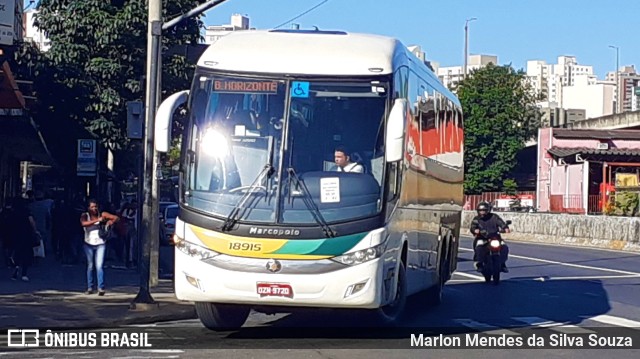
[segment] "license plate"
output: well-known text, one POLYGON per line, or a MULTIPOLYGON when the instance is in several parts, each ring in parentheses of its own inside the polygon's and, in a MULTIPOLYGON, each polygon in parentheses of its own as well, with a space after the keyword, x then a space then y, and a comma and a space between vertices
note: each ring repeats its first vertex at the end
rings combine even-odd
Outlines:
POLYGON ((257 283, 257 293, 262 297, 272 296, 277 297, 282 297, 293 298, 293 291, 291 285, 287 284, 277 283, 257 283))

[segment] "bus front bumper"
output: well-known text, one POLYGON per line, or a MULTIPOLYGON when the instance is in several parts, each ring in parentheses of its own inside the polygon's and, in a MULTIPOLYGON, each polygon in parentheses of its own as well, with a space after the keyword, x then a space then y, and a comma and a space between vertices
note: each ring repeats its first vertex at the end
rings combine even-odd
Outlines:
POLYGON ((340 267, 340 269, 324 273, 304 274, 293 274, 271 273, 265 267, 263 273, 220 268, 196 259, 176 249, 175 258, 175 291, 177 299, 187 301, 252 305, 257 306, 277 306, 339 308, 379 308, 382 303, 382 291, 384 267, 382 257, 357 265, 340 267))

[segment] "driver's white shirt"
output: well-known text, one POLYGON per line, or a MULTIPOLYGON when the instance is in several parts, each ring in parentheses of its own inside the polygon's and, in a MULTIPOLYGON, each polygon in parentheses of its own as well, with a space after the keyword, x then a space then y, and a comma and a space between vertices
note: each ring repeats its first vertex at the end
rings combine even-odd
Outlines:
POLYGON ((363 166, 355 162, 354 163, 350 163, 348 164, 343 168, 339 166, 336 166, 336 171, 341 172, 350 172, 361 173, 365 172, 363 166))

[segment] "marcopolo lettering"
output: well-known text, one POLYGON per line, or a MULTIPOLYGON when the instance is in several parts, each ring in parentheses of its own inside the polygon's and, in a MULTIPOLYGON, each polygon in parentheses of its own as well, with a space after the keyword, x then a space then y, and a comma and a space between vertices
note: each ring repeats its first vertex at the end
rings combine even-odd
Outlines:
POLYGON ((285 229, 269 228, 265 228, 251 227, 248 234, 261 235, 272 235, 276 236, 280 235, 289 236, 300 236, 300 230, 294 229, 285 229))

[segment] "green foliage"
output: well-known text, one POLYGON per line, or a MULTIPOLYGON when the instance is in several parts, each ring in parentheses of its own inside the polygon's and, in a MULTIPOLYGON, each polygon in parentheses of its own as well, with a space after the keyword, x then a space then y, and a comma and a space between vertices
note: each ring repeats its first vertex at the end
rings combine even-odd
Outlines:
POLYGON ((635 192, 626 192, 617 193, 615 196, 615 203, 612 209, 608 214, 612 214, 626 216, 636 216, 640 209, 640 201, 639 194, 635 192))
POLYGON ((504 180, 502 186, 502 190, 508 195, 512 196, 516 195, 517 188, 517 184, 515 180, 510 178, 504 180))
POLYGON ((522 70, 516 72, 510 65, 500 66, 489 64, 487 67, 472 71, 469 76, 457 85, 457 94, 461 102, 465 116, 465 193, 472 194, 498 190, 509 173, 516 165, 516 155, 525 145, 526 141, 534 138, 539 127, 541 114, 535 105, 541 98, 535 95, 522 70))
MULTIPOLYGON (((56 120, 68 119, 81 124, 102 142, 116 148, 124 148, 128 143, 126 136, 126 101, 145 100, 145 73, 147 38, 147 0, 42 0, 39 5, 39 13, 36 18, 36 26, 43 30, 51 41, 53 47, 44 55, 43 74, 48 80, 39 90, 40 106, 55 114, 56 120)), ((168 94, 187 87, 194 67, 187 65, 184 56, 176 54, 168 55, 164 54, 162 61, 163 98, 168 94)), ((163 32, 163 53, 174 46, 198 42, 203 24, 198 18, 190 18, 168 32, 163 32)), ((164 21, 173 18, 201 4, 206 0, 164 0, 164 21)))

